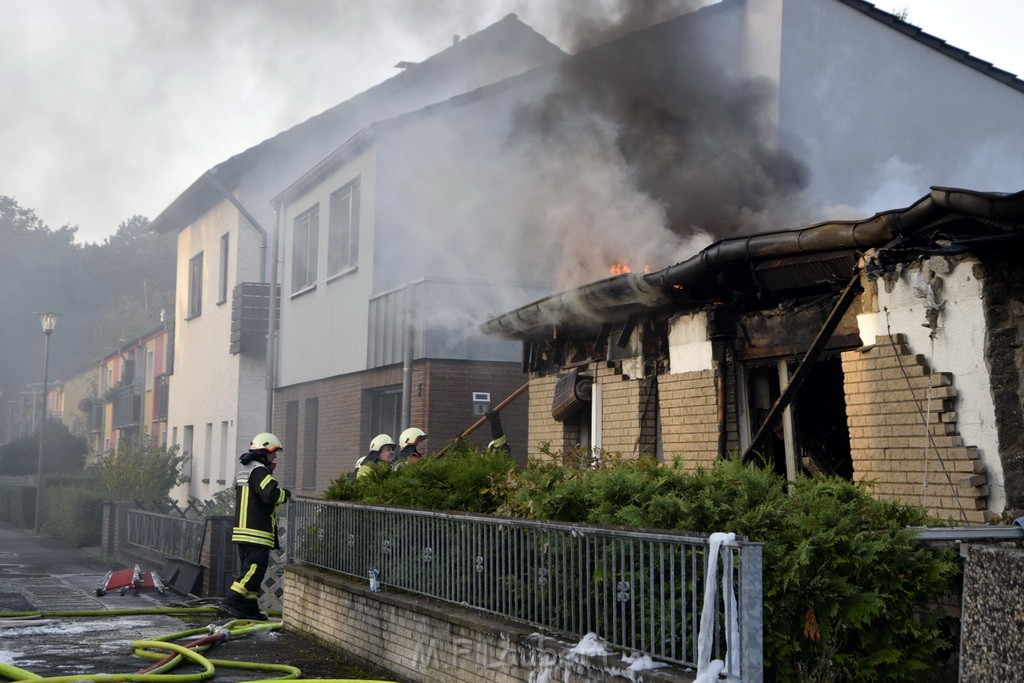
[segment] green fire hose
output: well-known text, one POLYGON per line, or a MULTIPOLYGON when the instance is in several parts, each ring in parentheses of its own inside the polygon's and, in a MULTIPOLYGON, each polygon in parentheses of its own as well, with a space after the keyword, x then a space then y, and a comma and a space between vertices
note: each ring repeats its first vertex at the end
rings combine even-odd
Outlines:
MULTIPOLYGON (((221 626, 211 625, 133 642, 131 646, 138 657, 157 662, 139 672, 118 674, 102 673, 44 677, 12 665, 0 663, 0 680, 13 681, 31 681, 35 683, 74 683, 79 680, 97 683, 121 683, 132 681, 143 683, 195 683, 213 678, 218 667, 270 673, 272 677, 247 683, 264 683, 300 678, 300 668, 285 664, 261 663, 207 658, 202 654, 217 643, 232 638, 266 631, 279 630, 283 624, 279 622, 267 622, 238 619, 221 626), (180 674, 169 673, 185 662, 199 667, 202 671, 180 674), (200 636, 186 646, 172 641, 200 636)), ((25 626, 28 622, 25 618, 99 617, 133 615, 183 615, 216 612, 215 607, 195 607, 191 608, 164 608, 51 612, 0 612, 0 628, 8 618, 7 624, 25 626)), ((369 679, 303 679, 320 683, 361 683, 369 679)))

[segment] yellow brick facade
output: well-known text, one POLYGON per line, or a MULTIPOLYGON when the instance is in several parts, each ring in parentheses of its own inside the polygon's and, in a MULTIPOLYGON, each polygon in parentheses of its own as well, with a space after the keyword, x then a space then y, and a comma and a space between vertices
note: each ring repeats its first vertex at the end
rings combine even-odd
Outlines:
POLYGON ((653 379, 630 379, 618 373, 615 368, 606 366, 597 368, 597 381, 601 385, 602 399, 602 450, 626 458, 636 458, 642 455, 654 456, 656 449, 655 439, 657 402, 653 379))
POLYGON ((554 420, 551 414, 551 407, 558 376, 535 377, 530 380, 529 399, 529 420, 528 431, 529 437, 528 460, 534 460, 545 457, 541 450, 547 448, 552 453, 557 454, 574 447, 576 443, 569 443, 563 423, 554 420))
POLYGON ((718 445, 718 427, 715 379, 712 369, 685 373, 662 375, 658 377, 659 404, 662 442, 665 461, 671 463, 675 457, 681 457, 684 468, 711 467, 717 457, 718 445))
POLYGON ((894 500, 923 507, 933 516, 962 523, 984 523, 988 490, 984 468, 977 449, 964 443, 957 429, 956 403, 957 393, 950 375, 933 371, 925 362, 923 356, 912 353, 903 335, 877 337, 874 347, 842 353, 848 424, 855 482, 873 482, 872 495, 881 499, 894 500))

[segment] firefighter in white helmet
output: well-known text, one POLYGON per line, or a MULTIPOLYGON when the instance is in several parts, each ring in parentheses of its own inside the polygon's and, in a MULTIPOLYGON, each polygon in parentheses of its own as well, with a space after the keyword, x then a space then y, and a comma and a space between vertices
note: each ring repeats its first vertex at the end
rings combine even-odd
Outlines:
POLYGON ((258 603, 261 587, 269 562, 270 550, 279 548, 275 509, 290 497, 290 491, 280 486, 273 474, 277 455, 283 448, 279 439, 271 433, 263 432, 253 437, 248 451, 239 457, 241 465, 236 474, 235 484, 236 488, 235 524, 232 531, 232 539, 238 551, 240 572, 235 578, 223 600, 221 609, 235 618, 266 620, 267 614, 259 610, 258 603))
POLYGON ((398 467, 408 462, 417 462, 427 453, 428 439, 428 435, 421 429, 414 427, 409 427, 401 433, 398 444, 400 451, 395 460, 394 466, 398 467))
POLYGON ((359 478, 366 476, 371 471, 374 464, 381 462, 391 463, 394 458, 396 445, 392 438, 386 434, 379 434, 370 441, 369 448, 369 453, 357 460, 353 473, 354 477, 359 478))

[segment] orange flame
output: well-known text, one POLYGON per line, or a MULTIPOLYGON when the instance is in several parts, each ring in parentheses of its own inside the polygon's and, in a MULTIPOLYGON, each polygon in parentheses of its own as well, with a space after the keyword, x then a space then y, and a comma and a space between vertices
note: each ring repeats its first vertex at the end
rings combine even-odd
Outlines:
MULTIPOLYGON (((628 273, 632 271, 629 261, 616 261, 611 264, 609 271, 610 275, 618 275, 628 273)), ((651 273, 651 268, 649 264, 645 264, 642 271, 646 274, 651 273)))

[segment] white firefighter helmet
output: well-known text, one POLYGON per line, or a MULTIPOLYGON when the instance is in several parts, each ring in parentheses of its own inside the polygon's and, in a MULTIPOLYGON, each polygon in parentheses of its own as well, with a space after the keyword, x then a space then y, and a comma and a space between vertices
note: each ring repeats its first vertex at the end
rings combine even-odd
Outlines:
POLYGON ((419 439, 427 437, 427 434, 422 430, 411 426, 402 432, 399 438, 399 447, 403 449, 410 445, 414 445, 419 439))
POLYGON ((266 450, 270 452, 274 452, 284 449, 279 439, 273 433, 264 432, 256 435, 252 440, 250 444, 250 450, 266 450))
POLYGON ((383 448, 387 446, 396 447, 396 445, 389 435, 385 434, 379 434, 371 440, 369 447, 369 452, 378 452, 383 448))

